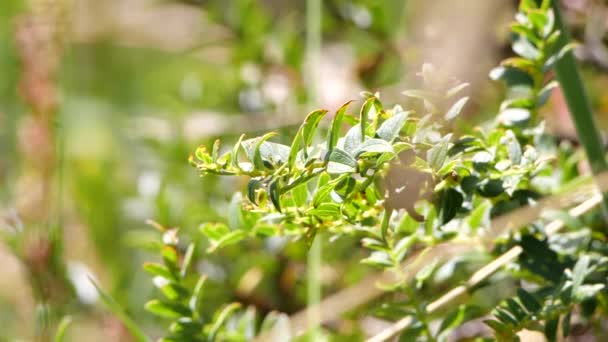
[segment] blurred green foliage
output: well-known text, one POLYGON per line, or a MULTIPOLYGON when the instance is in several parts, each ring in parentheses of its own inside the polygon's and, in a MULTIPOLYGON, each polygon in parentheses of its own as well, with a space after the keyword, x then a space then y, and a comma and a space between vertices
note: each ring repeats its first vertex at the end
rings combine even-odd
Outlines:
MULTIPOLYGON (((236 142, 240 133, 266 131, 266 126, 281 133, 278 143, 295 134, 311 95, 306 92, 305 3, 255 0, 211 1, 135 1, 129 10, 135 23, 136 15, 156 8, 169 18, 164 6, 184 5, 187 13, 195 13, 202 32, 190 32, 197 42, 179 50, 137 39, 148 31, 137 25, 131 27, 110 22, 102 34, 90 36, 76 34, 63 48, 60 73, 61 104, 55 120, 60 156, 56 167, 61 189, 52 218, 62 223, 65 257, 77 290, 86 291, 87 281, 83 273, 94 276, 97 282, 151 337, 164 335, 159 319, 144 311, 144 303, 161 294, 141 271, 143 261, 163 262, 156 252, 164 235, 147 227, 145 219, 152 219, 168 229, 179 227, 180 243, 175 252, 182 257, 191 243, 196 246, 188 275, 180 285, 194 292, 198 273, 207 274, 203 296, 202 316, 212 320, 224 303, 237 301, 258 311, 239 311, 237 328, 222 333, 260 332, 261 317, 274 310, 290 314, 302 309, 306 304, 305 244, 290 243, 284 238, 245 241, 206 254, 211 242, 198 231, 201 223, 212 222, 233 227, 238 220, 234 204, 243 199, 231 195, 248 184, 244 176, 231 181, 212 175, 199 178, 186 161, 196 145, 212 146, 218 136, 228 144, 236 142), (84 270, 73 265, 85 264, 84 270)), ((326 46, 338 46, 337 63, 352 63, 344 82, 352 89, 387 90, 388 103, 392 103, 391 87, 417 84, 416 70, 423 58, 411 38, 411 22, 424 1, 328 1, 323 1, 322 36, 326 46)), ((30 111, 17 90, 22 68, 15 46, 15 20, 30 11, 23 0, 0 1, 0 210, 9 214, 20 194, 14 184, 21 174, 18 141, 20 125, 30 111)), ((369 254, 354 237, 345 236, 324 245, 322 282, 325 293, 332 293, 357 283, 373 270, 357 263, 369 254)), ((33 315, 32 303, 12 294, 25 280, 11 273, 6 278, 16 278, 0 291, 0 327, 0 339, 31 338, 27 323, 33 315)), ((98 306, 98 300, 69 307, 73 320, 65 331, 65 340, 77 339, 77 334, 89 333, 104 341, 114 335, 112 320, 98 306)), ((475 110, 465 110, 466 120, 452 125, 461 131, 472 132, 474 125, 496 111, 499 86, 476 86, 468 104, 475 110), (472 111, 482 115, 470 117, 472 111)), ((505 279, 493 288, 482 288, 473 300, 486 310, 504 296, 503 289, 513 292, 514 283, 505 279)), ((444 285, 457 281, 484 261, 483 256, 467 255, 451 264, 454 278, 444 279, 444 285)), ((119 2, 102 3, 98 14, 93 6, 83 13, 73 9, 71 20, 108 20, 102 14, 109 9, 119 19, 119 2)), ((604 75, 586 69, 585 78, 595 85, 591 90, 594 106, 605 112, 604 75)), ((388 307, 380 301, 369 304, 377 316, 393 320, 403 315, 402 306, 388 307)), ((578 156, 568 153, 559 156, 565 179, 576 177, 578 156)), ((337 328, 344 339, 362 337, 360 328, 347 323, 337 328)), ((464 308, 458 317, 475 317, 474 309, 464 308)), ((593 227, 599 224, 590 218, 583 225, 593 227)), ((398 102, 412 103, 419 100, 402 98, 398 102)), ((364 311, 351 313, 354 321, 364 311)), ((166 27, 170 39, 180 40, 171 35, 171 27, 166 27)), ((439 293, 425 287, 428 296, 439 293)), ((0 260, 12 260, 5 252, 0 260)), ((163 26, 163 21, 155 21, 153 26, 163 26)), ((211 325, 205 333, 214 333, 211 325)))

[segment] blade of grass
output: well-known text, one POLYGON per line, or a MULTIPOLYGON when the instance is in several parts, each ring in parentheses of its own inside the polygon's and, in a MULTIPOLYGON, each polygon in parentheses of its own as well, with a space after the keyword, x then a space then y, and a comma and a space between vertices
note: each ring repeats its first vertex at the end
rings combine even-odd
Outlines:
MULTIPOLYGON (((605 158, 603 146, 597 124, 594 118, 590 103, 588 98, 572 51, 568 51, 556 64, 554 68, 563 93, 566 100, 571 117, 575 125, 578 137, 586 153, 593 174, 597 174, 604 170, 608 169, 608 165, 605 158)), ((561 15, 557 0, 552 0, 551 2, 555 17, 556 24, 561 33, 557 45, 558 51, 568 44, 570 40, 568 29, 564 23, 561 15)), ((608 216, 608 197, 603 192, 603 211, 605 216, 608 216)))
POLYGON ((63 317, 58 326, 55 334, 54 341, 55 342, 63 342, 65 337, 66 332, 68 328, 71 324, 73 320, 70 316, 66 316, 64 317, 63 317))
POLYGON ((109 295, 104 292, 92 278, 88 278, 94 286, 99 294, 102 301, 114 315, 116 315, 125 326, 130 333, 132 334, 136 341, 141 342, 149 342, 150 340, 117 302, 109 295))

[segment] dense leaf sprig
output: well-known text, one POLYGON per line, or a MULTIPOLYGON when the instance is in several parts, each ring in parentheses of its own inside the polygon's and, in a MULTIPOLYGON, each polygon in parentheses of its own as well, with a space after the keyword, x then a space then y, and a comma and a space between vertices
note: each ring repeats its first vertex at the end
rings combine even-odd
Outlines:
POLYGON ((512 30, 519 35, 513 45, 520 57, 509 59, 491 73, 492 78, 505 80, 509 86, 527 89, 503 102, 495 122, 456 138, 443 127, 463 110, 469 98, 457 96, 468 86, 447 80, 431 65, 424 65, 421 74, 424 88, 405 91, 410 100, 407 109, 398 105, 386 109, 376 94, 367 93, 357 116, 348 111, 352 101, 345 104, 335 113, 324 141, 315 144, 319 124, 328 111, 318 110, 309 114, 288 146, 269 140, 277 134, 273 133, 245 140, 243 135, 228 152, 220 155, 220 144, 217 140, 210 152, 204 147, 199 148, 190 160, 202 174, 245 175, 250 177, 242 212, 247 223, 237 230, 221 225, 203 225, 202 231, 216 247, 237 242, 249 235, 290 235, 310 241, 320 229, 335 234, 360 234, 364 245, 375 251, 365 262, 383 267, 397 267, 411 247, 422 242, 428 245, 461 235, 469 236, 488 223, 488 218, 528 203, 548 190, 535 183, 536 178, 549 172, 547 166, 551 158, 534 147, 543 136, 543 125, 537 114, 539 107, 544 104, 555 83, 545 81, 547 72, 563 51, 552 54, 558 32, 554 31, 552 15, 546 4, 533 8, 525 3, 512 30), (350 128, 342 135, 342 128, 346 123, 350 128))
POLYGON ((154 226, 162 231, 162 241, 159 245, 162 263, 147 262, 143 267, 146 272, 153 276, 153 282, 156 288, 162 293, 163 297, 150 300, 145 305, 146 310, 159 317, 170 322, 166 334, 161 340, 166 342, 191 341, 215 341, 219 340, 242 341, 251 340, 257 334, 271 328, 282 317, 272 312, 259 324, 254 308, 243 310, 239 303, 230 303, 216 310, 211 315, 205 314, 203 309, 205 286, 207 276, 199 274, 192 269, 196 253, 196 245, 190 242, 184 253, 180 252, 178 229, 167 229, 154 222, 154 226))

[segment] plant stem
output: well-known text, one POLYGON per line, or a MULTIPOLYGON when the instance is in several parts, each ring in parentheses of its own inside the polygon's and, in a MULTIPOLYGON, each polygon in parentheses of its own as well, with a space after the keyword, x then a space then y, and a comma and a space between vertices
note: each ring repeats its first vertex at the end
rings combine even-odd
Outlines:
MULTIPOLYGON (((320 78, 319 72, 321 47, 321 40, 322 0, 307 0, 306 5, 306 23, 307 27, 306 36, 306 48, 309 76, 307 84, 308 96, 311 102, 315 102, 320 78)), ((322 255, 322 239, 317 233, 308 254, 307 265, 308 282, 307 293, 309 314, 307 315, 308 327, 310 334, 310 341, 316 341, 320 339, 318 328, 321 321, 321 311, 319 305, 321 298, 321 286, 319 277, 322 255)))
MULTIPOLYGON (((604 154, 603 146, 597 125, 594 118, 590 103, 588 98, 572 51, 568 51, 555 65, 555 72, 568 106, 569 111, 577 132, 578 137, 585 150, 593 174, 597 174, 608 168, 604 154)), ((557 0, 551 0, 557 26, 561 32, 558 42, 558 51, 569 43, 570 39, 568 30, 562 19, 557 0)), ((608 216, 608 198, 604 192, 603 197, 603 210, 604 216, 608 216)))

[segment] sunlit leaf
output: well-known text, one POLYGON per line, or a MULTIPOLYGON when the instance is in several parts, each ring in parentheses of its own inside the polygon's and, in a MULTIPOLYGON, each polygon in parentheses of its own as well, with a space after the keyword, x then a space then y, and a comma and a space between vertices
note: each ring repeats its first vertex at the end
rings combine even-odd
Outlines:
POLYGON ((341 149, 335 148, 330 154, 327 168, 327 172, 331 174, 351 173, 355 171, 357 166, 356 160, 349 154, 341 149))
POLYGON ((360 145, 354 152, 355 157, 362 155, 366 155, 386 153, 394 153, 392 145, 385 140, 372 138, 367 140, 360 145))
POLYGON ((149 301, 145 304, 145 309, 154 314, 161 317, 168 318, 177 318, 190 315, 190 311, 187 307, 176 304, 172 302, 163 302, 159 300, 154 299, 149 301))
POLYGON ((464 106, 467 102, 469 98, 467 97, 463 97, 457 101, 449 108, 444 117, 447 120, 451 120, 460 114, 464 106))
POLYGON ((353 101, 349 101, 342 105, 337 111, 332 121, 331 127, 329 133, 327 149, 330 153, 336 145, 339 137, 343 119, 345 114, 348 107, 353 101))
POLYGON ((327 112, 327 110, 316 110, 307 115, 307 116, 294 138, 291 146, 289 155, 288 160, 288 164, 291 169, 295 164, 297 155, 300 150, 304 150, 304 155, 306 155, 306 150, 311 143, 315 132, 318 125, 320 121, 327 112))
POLYGON ((408 116, 409 112, 402 112, 394 115, 382 123, 376 132, 377 136, 385 140, 385 141, 392 142, 399 134, 402 128, 405 123, 408 116))

